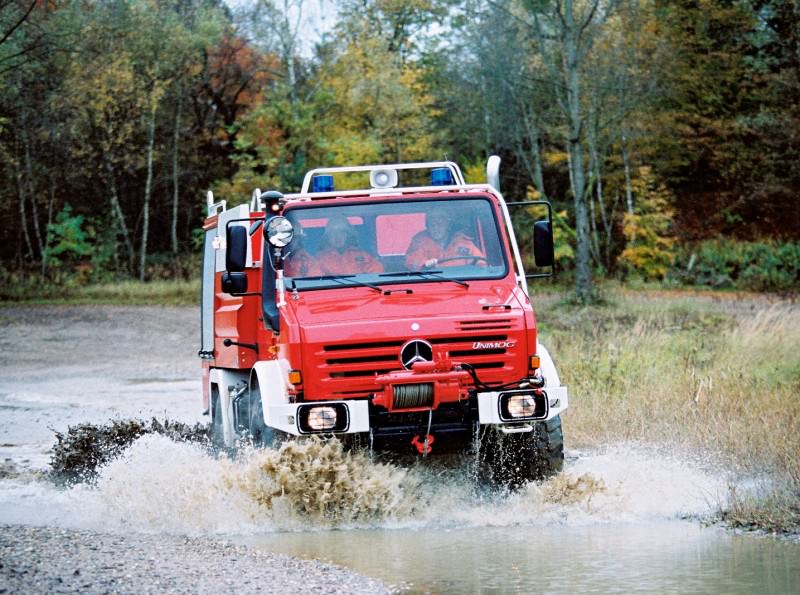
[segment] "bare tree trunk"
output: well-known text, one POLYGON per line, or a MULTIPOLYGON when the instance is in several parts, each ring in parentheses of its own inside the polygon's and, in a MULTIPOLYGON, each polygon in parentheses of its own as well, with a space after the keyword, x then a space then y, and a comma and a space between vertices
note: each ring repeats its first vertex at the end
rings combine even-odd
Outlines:
POLYGON ((287 71, 287 80, 290 92, 290 102, 293 122, 296 122, 298 117, 297 110, 298 97, 297 88, 297 80, 294 62, 294 56, 300 28, 302 22, 303 6, 303 0, 294 3, 288 0, 284 0, 281 15, 282 26, 276 31, 281 42, 282 57, 285 63, 287 71), (290 23, 289 14, 293 4, 297 12, 295 23, 290 23))
MULTIPOLYGON (((588 139, 593 171, 595 191, 601 220, 605 234, 604 251, 605 258, 602 259, 608 269, 610 265, 610 257, 611 247, 610 243, 611 233, 611 225, 606 210, 606 204, 603 185, 601 161, 597 146, 597 117, 596 108, 593 108, 592 120, 592 124, 589 129, 588 139)), ((597 253, 596 258, 600 261, 600 249, 595 230, 593 225, 597 245, 596 249, 597 253)), ((594 211, 591 216, 594 218, 594 211)))
POLYGON ((105 156, 105 165, 108 177, 111 207, 112 212, 111 217, 116 220, 125 243, 128 263, 128 272, 133 275, 134 265, 134 248, 126 223, 124 213, 121 208, 114 173, 113 166, 107 154, 105 156))
POLYGON ((45 233, 44 248, 42 253, 41 274, 43 276, 47 273, 49 250, 51 238, 50 235, 50 227, 52 223, 54 203, 55 199, 55 176, 50 176, 49 195, 48 199, 47 222, 45 233))
POLYGON ((591 188, 592 184, 596 184, 596 180, 593 179, 592 182, 587 189, 588 197, 588 202, 590 214, 589 223, 590 221, 591 241, 590 246, 593 259, 597 262, 601 262, 600 253, 600 247, 596 221, 597 221, 597 218, 595 206, 595 202, 591 196, 591 188))
POLYGON ((565 0, 563 16, 564 40, 564 63, 568 113, 568 133, 567 146, 569 157, 576 224, 577 249, 576 254, 576 296, 581 303, 589 303, 592 298, 592 281, 589 227, 589 218, 585 193, 585 172, 583 162, 583 152, 581 144, 583 121, 581 114, 581 85, 579 69, 579 26, 575 23, 573 0, 565 0))
POLYGON ((623 128, 621 140, 621 146, 624 170, 626 197, 626 201, 627 211, 629 215, 634 215, 633 195, 630 170, 629 157, 627 149, 627 138, 623 128))
POLYGON ((147 151, 146 156, 147 170, 143 210, 143 222, 142 237, 140 249, 140 264, 139 277, 140 281, 144 281, 146 265, 147 249, 149 226, 149 207, 152 190, 153 157, 155 129, 156 112, 155 108, 151 108, 150 116, 147 126, 147 151))
POLYGON ((488 97, 485 78, 481 77, 481 94, 483 99, 482 104, 482 119, 485 150, 486 152, 485 157, 491 154, 493 149, 492 144, 492 133, 491 118, 489 110, 488 97))
POLYGON ((178 255, 177 223, 179 200, 179 174, 178 159, 179 153, 180 131, 182 112, 182 88, 179 84, 178 91, 178 102, 175 120, 173 143, 173 199, 172 210, 171 233, 171 247, 174 255, 178 255))
POLYGON ((29 139, 25 125, 24 119, 21 132, 25 165, 25 173, 27 181, 28 193, 31 204, 31 216, 33 223, 35 237, 40 256, 44 254, 44 243, 42 239, 38 217, 38 210, 37 206, 35 186, 34 182, 29 139))
POLYGON ((27 251, 26 258, 33 258, 33 249, 29 233, 27 227, 27 219, 25 191, 23 184, 23 175, 18 163, 15 161, 15 177, 17 182, 20 216, 20 226, 27 251))
MULTIPOLYGON (((530 150, 532 163, 527 167, 537 190, 541 193, 543 200, 547 198, 544 184, 540 148, 541 141, 539 128, 534 116, 528 113, 524 106, 522 106, 523 120, 531 146, 530 150)), ((524 160, 527 166, 527 158, 524 160)))

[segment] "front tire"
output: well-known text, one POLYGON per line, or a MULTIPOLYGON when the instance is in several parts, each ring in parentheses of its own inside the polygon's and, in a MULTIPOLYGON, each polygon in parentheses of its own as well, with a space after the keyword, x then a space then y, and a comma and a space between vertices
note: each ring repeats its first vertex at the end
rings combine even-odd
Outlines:
POLYGON ((478 457, 478 469, 481 479, 494 485, 518 488, 531 481, 544 479, 560 472, 563 468, 564 459, 563 438, 560 415, 547 421, 534 423, 532 432, 504 434, 498 426, 481 426, 480 431, 480 443, 478 457))
POLYGON ((274 446, 276 439, 276 431, 265 424, 264 420, 263 409, 259 386, 257 380, 253 379, 249 390, 248 399, 248 432, 254 446, 268 448, 274 446))

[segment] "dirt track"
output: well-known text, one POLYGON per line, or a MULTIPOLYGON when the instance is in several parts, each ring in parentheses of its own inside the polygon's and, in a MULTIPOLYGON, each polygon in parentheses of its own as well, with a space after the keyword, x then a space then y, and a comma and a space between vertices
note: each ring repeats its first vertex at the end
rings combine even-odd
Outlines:
POLYGON ((0 497, 11 506, 0 506, 0 593, 105 592, 243 593, 268 592, 387 592, 386 585, 332 565, 258 552, 206 538, 199 539, 165 535, 147 535, 133 531, 109 533, 68 528, 72 519, 48 519, 48 510, 25 511, 24 500, 36 495, 42 481, 36 472, 46 468, 54 433, 81 422, 101 423, 113 418, 165 417, 190 423, 206 420, 200 414, 198 311, 193 307, 32 306, 0 308, 0 459, 0 497))

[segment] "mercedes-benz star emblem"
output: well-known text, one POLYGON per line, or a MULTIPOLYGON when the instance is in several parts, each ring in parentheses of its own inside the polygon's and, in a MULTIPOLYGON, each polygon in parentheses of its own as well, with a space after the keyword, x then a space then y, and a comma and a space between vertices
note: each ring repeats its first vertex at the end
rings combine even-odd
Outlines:
POLYGON ((431 344, 423 340, 411 340, 401 347, 400 360, 405 369, 411 369, 414 363, 422 361, 432 361, 433 357, 433 350, 431 344))

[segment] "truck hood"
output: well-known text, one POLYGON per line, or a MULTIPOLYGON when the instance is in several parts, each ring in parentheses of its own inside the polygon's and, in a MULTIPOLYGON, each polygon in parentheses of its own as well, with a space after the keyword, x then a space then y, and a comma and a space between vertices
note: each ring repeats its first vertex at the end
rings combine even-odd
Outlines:
POLYGON ((468 288, 452 283, 397 285, 384 286, 382 292, 363 287, 307 291, 298 294, 299 300, 287 299, 287 305, 300 325, 307 329, 316 325, 343 324, 368 321, 372 324, 377 320, 396 319, 413 319, 423 317, 449 315, 479 315, 520 310, 520 291, 498 283, 470 281, 468 288))
POLYGON ((287 296, 288 315, 293 316, 301 337, 304 378, 305 399, 365 398, 376 391, 375 376, 403 368, 400 360, 402 347, 409 341, 416 339, 431 343, 434 357, 445 356, 457 362, 469 363, 479 370, 482 382, 499 382, 526 376, 528 355, 532 353, 530 343, 535 343, 534 321, 529 309, 523 309, 522 300, 528 300, 522 290, 507 283, 502 285, 494 281, 471 281, 468 288, 452 283, 445 283, 384 286, 383 292, 361 287, 342 290, 303 291, 297 297, 287 296))

